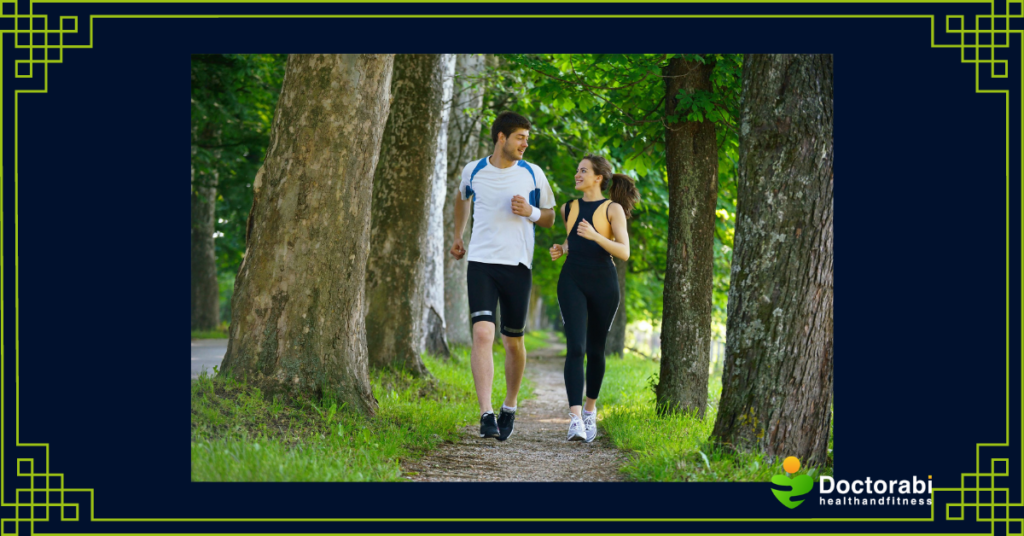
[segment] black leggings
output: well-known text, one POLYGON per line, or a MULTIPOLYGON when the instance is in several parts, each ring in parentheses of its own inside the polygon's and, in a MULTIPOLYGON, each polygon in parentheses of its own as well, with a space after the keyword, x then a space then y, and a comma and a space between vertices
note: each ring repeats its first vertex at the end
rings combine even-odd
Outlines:
POLYGON ((584 351, 587 357, 586 372, 586 397, 594 399, 598 397, 605 370, 604 354, 607 336, 618 307, 619 293, 616 270, 613 263, 609 260, 599 263, 573 263, 567 259, 561 270, 557 289, 559 306, 565 328, 567 354, 564 370, 564 377, 570 406, 582 405, 584 386, 584 351))

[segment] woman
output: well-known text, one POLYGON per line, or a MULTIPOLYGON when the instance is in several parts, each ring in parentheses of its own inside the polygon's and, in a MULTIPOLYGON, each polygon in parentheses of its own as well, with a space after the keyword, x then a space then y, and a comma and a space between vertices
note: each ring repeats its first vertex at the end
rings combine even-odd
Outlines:
POLYGON ((553 245, 550 250, 552 260, 568 256, 561 270, 557 289, 559 305, 565 329, 567 348, 564 375, 570 409, 569 441, 592 441, 596 436, 596 405, 605 369, 604 351, 606 339, 619 303, 619 290, 616 271, 611 256, 628 261, 630 251, 626 221, 639 196, 632 178, 622 174, 613 174, 609 163, 604 157, 589 155, 580 162, 575 177, 575 189, 582 192, 582 198, 570 201, 560 208, 567 231, 566 243, 553 245), (584 376, 586 380, 586 406, 583 405, 584 376), (601 192, 610 186, 610 201, 601 192), (584 374, 584 350, 588 358, 584 374))

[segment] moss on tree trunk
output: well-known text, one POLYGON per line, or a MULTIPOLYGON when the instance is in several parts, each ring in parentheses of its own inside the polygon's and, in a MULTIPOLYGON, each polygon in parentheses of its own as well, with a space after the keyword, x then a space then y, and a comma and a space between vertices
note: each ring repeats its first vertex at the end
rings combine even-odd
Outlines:
MULTIPOLYGON (((666 154, 669 188, 669 227, 664 288, 661 345, 662 357, 658 384, 656 390, 657 405, 660 412, 694 412, 703 418, 707 402, 713 283, 713 250, 715 211, 718 188, 718 156, 715 127, 712 122, 681 121, 666 127, 666 154)), ((674 57, 663 71, 666 78, 666 115, 677 114, 678 92, 712 91, 710 76, 714 65, 674 57)))
POLYGON ((442 124, 444 77, 448 56, 433 54, 405 54, 396 56, 392 86, 394 98, 384 135, 380 161, 375 172, 372 215, 371 250, 367 268, 366 293, 369 307, 366 318, 366 327, 370 364, 377 367, 402 368, 416 375, 428 374, 419 355, 424 351, 427 326, 428 265, 430 238, 428 231, 438 148, 438 138, 442 124))
POLYGON ((372 415, 377 406, 370 389, 364 322, 364 278, 369 247, 371 190, 389 107, 393 55, 290 55, 266 158, 254 181, 254 201, 250 216, 247 249, 235 284, 229 345, 221 368, 237 376, 243 376, 267 393, 329 395, 346 404, 349 409, 372 415))
MULTIPOLYGON (((444 206, 444 289, 445 319, 447 326, 447 337, 449 341, 466 345, 472 344, 467 286, 467 260, 457 260, 446 252, 454 240, 454 201, 460 197, 458 191, 463 167, 471 160, 481 158, 479 110, 483 107, 483 84, 477 78, 484 72, 486 56, 477 54, 458 54, 453 99, 448 126, 447 194, 444 206), (478 110, 471 116, 464 113, 467 108, 478 110)), ((467 225, 464 241, 469 244, 471 225, 467 225)))
POLYGON ((772 456, 795 456, 805 463, 818 465, 826 461, 832 401, 833 293, 833 127, 832 57, 828 55, 748 55, 744 60, 737 217, 728 311, 727 338, 722 397, 713 434, 720 442, 761 450, 772 456))

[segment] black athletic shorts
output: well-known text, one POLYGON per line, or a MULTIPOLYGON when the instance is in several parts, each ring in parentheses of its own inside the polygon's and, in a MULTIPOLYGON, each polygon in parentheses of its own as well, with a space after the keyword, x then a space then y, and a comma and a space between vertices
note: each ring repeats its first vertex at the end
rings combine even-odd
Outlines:
POLYGON ((500 302, 501 322, 500 333, 510 337, 522 337, 525 329, 532 283, 532 271, 521 263, 515 266, 474 262, 468 262, 467 278, 467 288, 472 323, 483 321, 495 322, 495 307, 500 302))

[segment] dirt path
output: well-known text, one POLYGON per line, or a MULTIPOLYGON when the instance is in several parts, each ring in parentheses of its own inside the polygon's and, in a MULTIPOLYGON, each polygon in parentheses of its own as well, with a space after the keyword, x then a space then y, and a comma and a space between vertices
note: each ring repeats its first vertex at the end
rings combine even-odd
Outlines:
POLYGON ((444 445, 418 461, 407 463, 404 468, 406 477, 414 481, 522 481, 541 482, 564 481, 625 481, 624 477, 618 470, 625 458, 599 428, 598 437, 591 443, 565 441, 569 418, 563 378, 564 345, 553 341, 548 347, 529 354, 525 373, 536 385, 534 399, 519 402, 513 435, 505 442, 479 438, 479 424, 462 428, 462 436, 456 443, 444 445))

